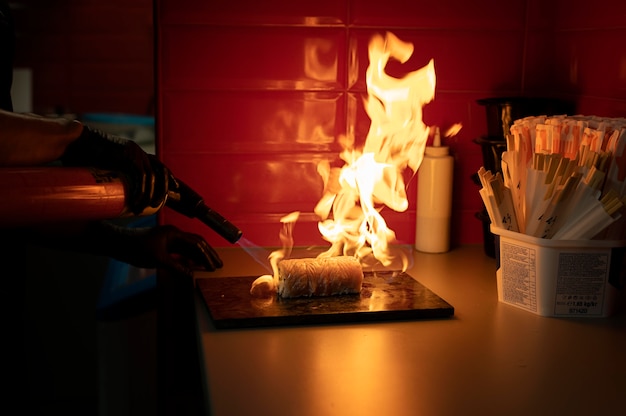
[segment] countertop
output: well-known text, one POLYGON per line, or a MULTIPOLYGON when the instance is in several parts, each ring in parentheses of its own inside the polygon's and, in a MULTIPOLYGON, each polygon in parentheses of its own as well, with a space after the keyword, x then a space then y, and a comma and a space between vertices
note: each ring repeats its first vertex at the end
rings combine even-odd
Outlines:
MULTIPOLYGON (((199 294, 194 295, 203 401, 212 415, 409 415, 462 415, 467 414, 496 415, 590 415, 616 414, 626 408, 626 316, 623 309, 611 318, 544 318, 497 301, 494 259, 485 255, 481 245, 467 245, 443 254, 426 254, 413 251, 413 266, 406 272, 455 307, 454 316, 450 318, 393 322, 315 325, 249 329, 216 329, 199 294)), ((265 274, 264 268, 240 248, 218 250, 226 266, 217 272, 196 274, 195 279, 265 274)))

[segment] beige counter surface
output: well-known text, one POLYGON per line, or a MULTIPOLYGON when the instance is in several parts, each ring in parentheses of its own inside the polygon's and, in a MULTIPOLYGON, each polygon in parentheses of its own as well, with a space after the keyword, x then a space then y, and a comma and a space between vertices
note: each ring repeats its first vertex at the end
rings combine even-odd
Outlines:
MULTIPOLYGON (((315 415, 521 415, 617 415, 626 409, 626 315, 623 310, 611 318, 546 318, 497 302, 494 259, 484 255, 481 245, 457 248, 446 254, 413 253, 414 263, 407 273, 454 306, 454 316, 446 319, 225 330, 216 329, 200 296, 196 294, 196 309, 205 397, 212 415, 315 415)), ((225 263, 224 269, 212 274, 199 273, 195 278, 213 278, 264 274, 265 270, 241 249, 224 249, 219 252, 225 263)))

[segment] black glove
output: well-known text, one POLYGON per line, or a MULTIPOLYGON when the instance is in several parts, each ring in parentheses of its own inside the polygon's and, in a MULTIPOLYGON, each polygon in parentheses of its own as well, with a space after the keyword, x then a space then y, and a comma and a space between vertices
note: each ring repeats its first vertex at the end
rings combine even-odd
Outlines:
POLYGON ((133 141, 115 136, 84 126, 81 134, 78 139, 68 145, 60 161, 66 166, 80 166, 120 172, 127 177, 127 203, 131 211, 136 215, 141 214, 147 207, 158 208, 164 203, 167 194, 169 175, 168 169, 152 155, 147 154, 133 141))
POLYGON ((194 268, 202 268, 211 272, 223 266, 222 260, 212 247, 199 235, 182 231, 173 225, 163 225, 150 228, 117 228, 118 232, 123 233, 122 241, 113 247, 108 247, 109 254, 113 257, 137 267, 148 268, 165 268, 180 273, 191 275, 194 268))

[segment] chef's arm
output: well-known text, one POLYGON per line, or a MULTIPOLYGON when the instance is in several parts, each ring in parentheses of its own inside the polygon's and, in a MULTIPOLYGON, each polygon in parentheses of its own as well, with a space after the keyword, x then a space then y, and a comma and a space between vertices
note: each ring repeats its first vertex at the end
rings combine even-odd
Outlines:
POLYGON ((167 225, 145 228, 128 228, 104 221, 93 221, 89 222, 74 222, 63 224, 54 224, 19 230, 20 237, 28 239, 30 243, 66 250, 110 257, 141 268, 164 268, 170 271, 191 275, 194 269, 213 271, 223 265, 219 256, 211 246, 199 235, 182 231, 173 225, 167 225))
POLYGON ((16 113, 0 110, 0 167, 40 166, 60 161, 64 166, 85 167, 115 171, 125 175, 129 186, 126 197, 126 204, 134 214, 139 215, 148 207, 156 208, 161 206, 167 195, 169 176, 168 169, 152 155, 146 153, 133 141, 104 133, 84 125, 77 121, 60 118, 52 118, 31 114, 16 113))
MULTIPOLYGON (((0 167, 35 166, 46 164, 60 160, 64 165, 91 167, 118 171, 126 176, 129 187, 125 201, 134 214, 142 213, 147 206, 160 207, 167 196, 169 173, 168 169, 151 155, 147 154, 133 141, 109 135, 92 129, 78 122, 60 118, 48 118, 30 114, 20 114, 0 110, 0 167)), ((140 267, 165 267, 189 274, 193 264, 211 271, 223 264, 213 249, 198 235, 184 232, 172 226, 164 226, 147 229, 128 229, 104 222, 93 221, 39 226, 30 230, 19 230, 13 237, 26 238, 33 243, 43 243, 52 246, 110 256, 140 267)))
POLYGON ((0 110, 0 166, 10 167, 25 166, 34 166, 48 164, 60 158, 69 144, 80 136, 83 127, 79 122, 62 118, 51 118, 30 114, 16 113, 0 110))

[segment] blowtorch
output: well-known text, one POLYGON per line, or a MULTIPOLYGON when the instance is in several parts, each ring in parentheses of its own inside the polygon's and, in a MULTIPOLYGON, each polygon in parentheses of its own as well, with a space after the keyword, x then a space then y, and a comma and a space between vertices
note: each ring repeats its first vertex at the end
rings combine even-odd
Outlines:
MULTIPOLYGON (((125 177, 117 172, 78 167, 30 167, 28 168, 0 168, 0 227, 16 227, 48 223, 57 221, 100 220, 128 217, 133 215, 126 206, 125 177)), ((170 173, 169 175, 167 196, 159 207, 147 207, 139 216, 153 215, 165 205, 190 218, 196 218, 212 229, 227 241, 234 244, 241 238, 243 232, 206 204, 201 196, 190 187, 170 173)))
POLYGON ((170 174, 169 179, 168 191, 165 204, 172 209, 190 218, 196 218, 212 229, 229 242, 233 244, 237 242, 242 236, 242 231, 235 226, 214 210, 207 206, 202 197, 191 188, 179 179, 170 174))

